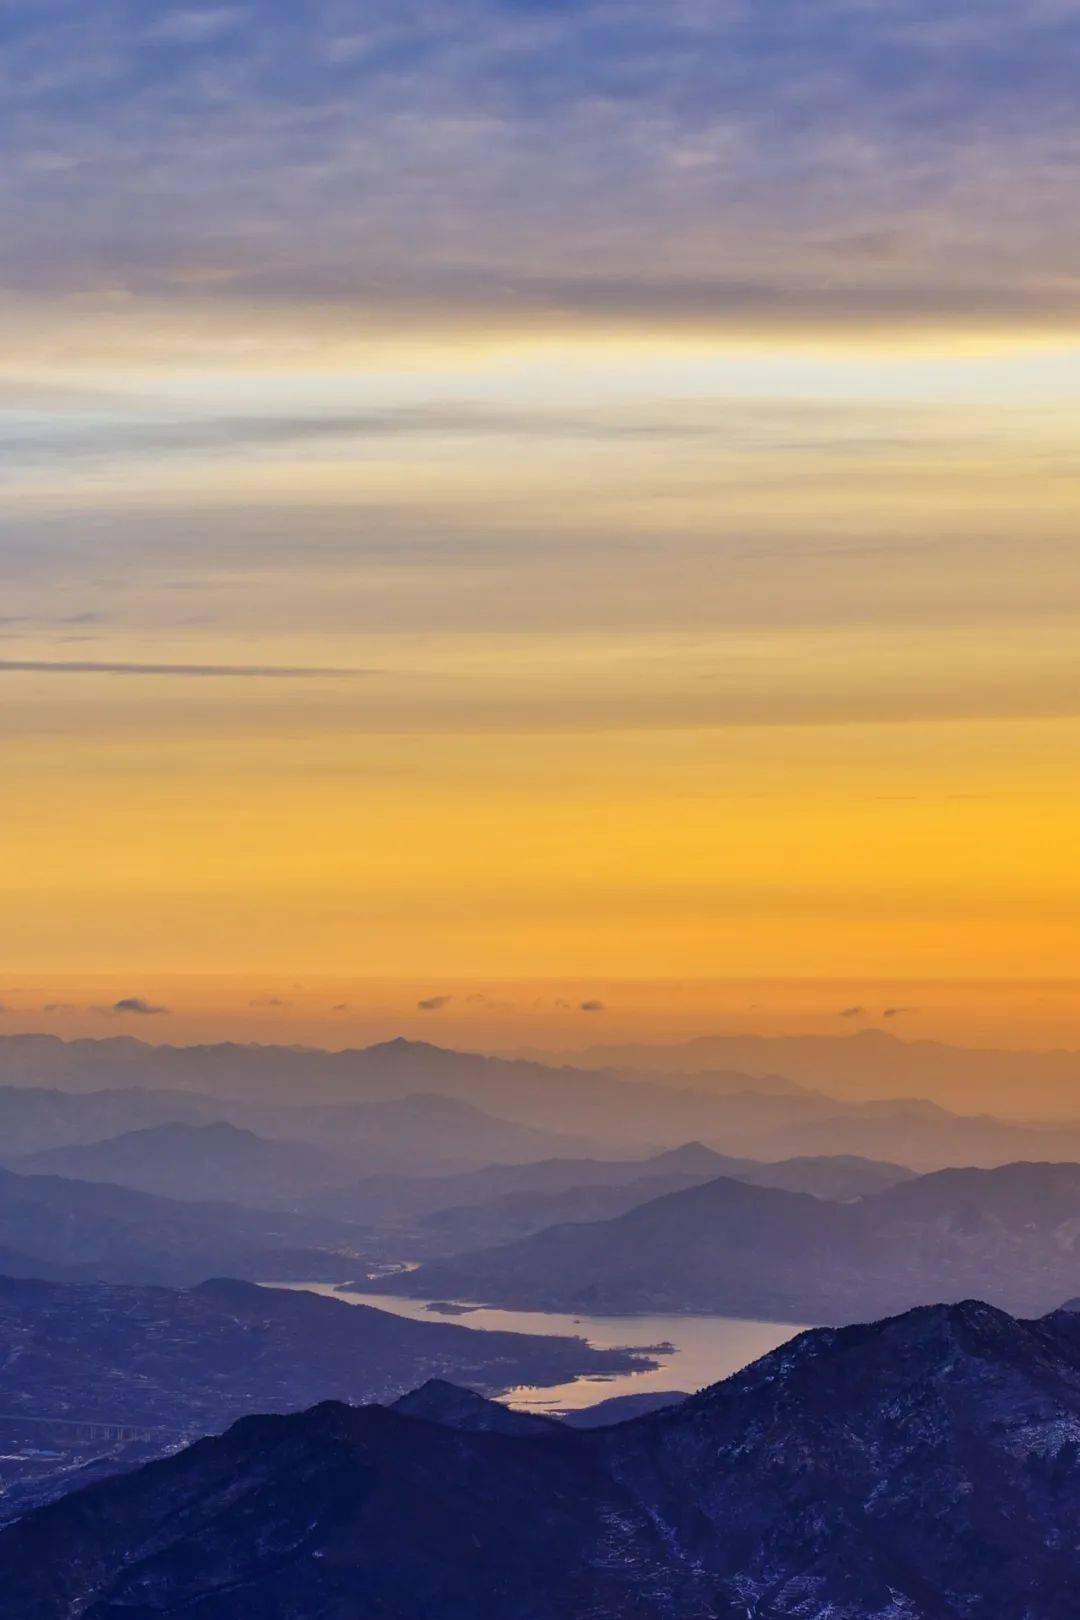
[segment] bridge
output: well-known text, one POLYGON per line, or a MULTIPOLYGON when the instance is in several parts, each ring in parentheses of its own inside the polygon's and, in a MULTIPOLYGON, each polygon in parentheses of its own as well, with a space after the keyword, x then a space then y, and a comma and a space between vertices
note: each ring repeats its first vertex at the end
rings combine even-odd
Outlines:
POLYGON ((106 1418, 81 1418, 22 1413, 0 1412, 0 1424, 31 1425, 68 1442, 89 1441, 108 1441, 117 1442, 140 1441, 182 1442, 193 1437, 190 1433, 106 1418))

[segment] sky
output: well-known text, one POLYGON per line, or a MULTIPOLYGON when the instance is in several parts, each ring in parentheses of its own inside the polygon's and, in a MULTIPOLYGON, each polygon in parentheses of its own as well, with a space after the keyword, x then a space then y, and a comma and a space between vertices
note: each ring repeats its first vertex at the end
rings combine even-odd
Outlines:
POLYGON ((0 830, 0 1027, 123 1028, 158 1039, 189 1025, 272 1034, 290 983, 312 986, 302 1029, 374 1034, 413 1025, 495 1037, 486 1001, 521 1010, 523 1035, 598 1039, 596 1024, 670 1032, 746 1017, 825 1028, 864 983, 883 1008, 920 984, 918 1032, 1080 1043, 1080 998, 1071 990, 1080 917, 1080 223, 1074 203, 1080 144, 1080 3, 672 0, 260 1, 224 5, 0 3, 0 744, 5 768, 0 830))

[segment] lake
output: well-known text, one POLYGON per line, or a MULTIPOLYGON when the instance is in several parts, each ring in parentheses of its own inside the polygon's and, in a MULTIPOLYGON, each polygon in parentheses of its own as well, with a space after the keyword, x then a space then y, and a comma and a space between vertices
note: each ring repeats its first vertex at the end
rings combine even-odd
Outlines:
POLYGON ((722 1317, 675 1314, 612 1317, 478 1307, 459 1315, 428 1310, 431 1301, 340 1289, 329 1283, 274 1283, 272 1286, 301 1289, 360 1304, 419 1321, 451 1321, 474 1330, 502 1330, 538 1335, 583 1337, 595 1348, 648 1347, 667 1343, 672 1349, 653 1353, 658 1365, 654 1371, 605 1377, 586 1377, 551 1387, 519 1386, 500 1398, 521 1411, 556 1412, 585 1407, 615 1396, 678 1389, 690 1392, 732 1374, 804 1330, 801 1325, 722 1317))

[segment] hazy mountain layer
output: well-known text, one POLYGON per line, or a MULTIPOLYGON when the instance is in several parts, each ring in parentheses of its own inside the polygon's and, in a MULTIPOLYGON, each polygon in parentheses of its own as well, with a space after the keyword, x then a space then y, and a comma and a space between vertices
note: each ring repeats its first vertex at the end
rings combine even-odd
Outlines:
MULTIPOLYGON (((403 1040, 342 1052, 256 1046, 158 1047, 125 1038, 63 1042, 48 1036, 0 1037, 0 1077, 14 1085, 71 1089, 160 1088, 219 1098, 218 1108, 208 1114, 201 1100, 194 1116, 174 1109, 175 1119, 224 1119, 267 1136, 307 1141, 371 1161, 378 1153, 385 1168, 466 1168, 494 1160, 606 1154, 634 1156, 696 1138, 729 1155, 766 1159, 843 1154, 907 1164, 921 1170, 968 1164, 990 1166, 1020 1159, 1080 1158, 1080 1124, 1059 1128, 1004 1122, 987 1115, 959 1115, 922 1099, 931 1088, 916 1064, 891 1099, 859 1104, 777 1080, 771 1072, 756 1076, 725 1072, 683 1073, 642 1076, 492 1058, 403 1040), (496 1118, 453 1119, 452 1104, 496 1118), (547 1135, 511 1138, 511 1125, 547 1135), (441 1097, 445 1114, 419 1099, 441 1097)), ((100 1130, 37 1141, 39 1147, 91 1141, 121 1130, 165 1121, 133 1103, 133 1117, 100 1130)), ((872 1041, 840 1043, 852 1060, 878 1050, 872 1041)), ((909 1050, 882 1037, 886 1050, 909 1050)))
POLYGON ((367 1241, 369 1250, 387 1258, 416 1260, 504 1243, 567 1221, 592 1221, 608 1218, 667 1193, 696 1185, 722 1174, 753 1183, 805 1190, 822 1197, 846 1198, 894 1184, 914 1174, 900 1166, 849 1157, 787 1160, 772 1164, 718 1154, 700 1144, 691 1143, 644 1160, 610 1161, 557 1159, 520 1166, 495 1165, 461 1177, 373 1178, 311 1198, 306 1207, 330 1217, 352 1220, 378 1229, 367 1241))
POLYGON ((882 1029, 864 1029, 850 1035, 765 1036, 751 1035, 717 1035, 664 1044, 635 1043, 595 1046, 578 1052, 530 1054, 541 1061, 667 1074, 678 1070, 697 1078, 689 1083, 708 1083, 708 1070, 740 1071, 764 1078, 775 1072, 805 1084, 855 1101, 906 1094, 927 1097, 964 1111, 998 1110, 1064 1117, 1075 1116, 1080 1089, 1080 1051, 1034 1051, 960 1047, 933 1040, 903 1040, 882 1029))
POLYGON ((187 1285, 224 1272, 256 1279, 271 1276, 341 1279, 356 1269, 355 1252, 350 1262, 345 1229, 314 1217, 252 1210, 224 1202, 190 1203, 118 1186, 49 1176, 24 1176, 0 1169, 0 1268, 15 1274, 64 1279, 187 1285))
MULTIPOLYGON (((83 1180, 104 1181, 180 1199, 201 1201, 217 1198, 225 1188, 232 1200, 256 1207, 294 1209, 333 1188, 354 1185, 359 1176, 376 1168, 424 1174, 488 1164, 492 1158, 512 1162, 535 1158, 562 1144, 563 1138, 492 1117, 450 1098, 417 1096, 382 1104, 314 1110, 268 1110, 267 1128, 294 1133, 288 1136, 266 1136, 222 1120, 204 1124, 164 1123, 86 1144, 57 1147, 6 1161, 19 1173, 53 1174, 83 1180)), ((233 1109, 241 1117, 264 1111, 233 1109)))
POLYGON ((348 1158, 309 1143, 270 1141, 229 1123, 164 1124, 133 1131, 97 1143, 49 1149, 16 1161, 15 1168, 24 1174, 50 1174, 87 1181, 102 1181, 189 1201, 213 1200, 226 1187, 232 1199, 250 1206, 292 1208, 315 1188, 350 1181, 357 1173, 348 1158))
POLYGON ((601 1314, 640 1311, 700 1311, 788 1320, 850 1321, 942 1298, 954 1299, 976 1294, 1019 1312, 1041 1311, 1075 1292, 1080 1281, 1080 1164, 1018 1164, 991 1171, 953 1170, 913 1179, 853 1203, 836 1203, 723 1178, 643 1204, 612 1220, 559 1226, 514 1243, 427 1264, 374 1285, 388 1292, 601 1314))
MULTIPOLYGON (((294 1106, 184 1092, 130 1089, 85 1093, 30 1087, 0 1087, 0 1154, 11 1167, 48 1170, 100 1179, 99 1171, 126 1170, 159 1159, 153 1170, 171 1174, 168 1139, 144 1135, 125 1158, 124 1146, 112 1150, 113 1139, 168 1126, 229 1125, 276 1141, 301 1142, 321 1148, 345 1165, 352 1176, 377 1170, 457 1173, 498 1160, 514 1162, 578 1153, 594 1144, 566 1133, 546 1131, 494 1116, 456 1098, 423 1092, 362 1103, 294 1106), (57 1149, 87 1148, 86 1156, 39 1157, 57 1149)), ((185 1131, 175 1132, 175 1150, 178 1166, 184 1153, 185 1131)), ((248 1172, 236 1140, 236 1172, 248 1172)), ((220 1133, 218 1147, 225 1148, 228 1138, 220 1133)), ((193 1172, 198 1155, 191 1154, 193 1172)))

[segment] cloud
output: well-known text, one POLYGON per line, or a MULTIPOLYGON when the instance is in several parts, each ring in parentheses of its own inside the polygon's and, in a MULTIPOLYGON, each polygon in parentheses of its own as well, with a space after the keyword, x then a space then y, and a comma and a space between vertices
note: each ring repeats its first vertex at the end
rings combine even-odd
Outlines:
POLYGON ((41 1012, 46 1015, 52 1015, 77 1010, 74 1004, 63 1002, 50 1002, 42 1005, 41 1012))
POLYGON ((345 1002, 332 1005, 330 1011, 336 1014, 342 1014, 351 1011, 351 1004, 345 1002))
POLYGON ((861 1006, 850 1006, 839 1011, 837 1016, 841 1018, 848 1019, 864 1016, 866 1009, 861 1006))
POLYGON ((485 993, 477 992, 469 995, 466 999, 467 1004, 491 1011, 508 1012, 516 1010, 516 1003, 506 999, 494 998, 485 993))
POLYGON ((417 1003, 418 1010, 429 1011, 437 1011, 449 1004, 453 998, 449 995, 437 995, 421 999, 417 1003))
POLYGON ((60 461, 68 469, 82 462, 165 455, 244 454, 267 449, 294 452, 309 446, 325 451, 351 452, 366 440, 461 437, 614 442, 626 441, 715 439, 723 433, 722 422, 697 421, 675 410, 666 416, 586 410, 484 409, 466 400, 339 413, 291 414, 223 418, 211 415, 182 420, 155 420, 149 403, 136 421, 111 413, 96 422, 84 420, 75 425, 50 421, 42 425, 37 412, 27 419, 30 425, 7 425, 0 436, 7 478, 15 471, 60 461))
POLYGON ((6 629, 15 625, 33 628, 93 625, 105 622, 107 615, 100 612, 87 612, 66 615, 34 617, 25 614, 11 615, 0 615, 0 628, 6 629))
POLYGON ((55 675, 95 675, 153 677, 274 679, 352 678, 374 673, 368 670, 349 668, 264 665, 238 665, 220 664, 64 661, 26 659, 22 660, 0 660, 0 674, 37 673, 55 675))
POLYGON ((250 1008, 282 1008, 291 1005, 287 1001, 275 996, 251 999, 248 1004, 250 1008))
POLYGON ((586 1013, 597 1013, 605 1011, 605 1005, 602 1001, 594 999, 588 999, 580 1003, 579 1010, 586 1013))
POLYGON ((247 11, 238 7, 210 7, 170 10, 152 29, 153 37, 167 43, 196 46, 211 42, 230 29, 239 26, 244 20, 247 11))
POLYGON ((896 1006, 883 1009, 882 1014, 882 1019, 893 1019, 902 1015, 917 1011, 917 1008, 901 1006, 896 1006))
POLYGON ((153 1016, 170 1014, 171 1009, 165 1006, 154 1004, 139 996, 123 997, 116 1001, 109 1010, 113 1013, 119 1015, 129 1014, 141 1016, 153 1016))
POLYGON ((638 0, 584 0, 572 6, 505 0, 369 0, 358 24, 356 8, 253 0, 245 7, 132 7, 130 1, 14 0, 4 9, 9 119, 2 228, 11 284, 131 299, 306 305, 319 323, 333 299, 367 312, 449 325, 461 319, 699 320, 864 323, 1062 317, 1078 307, 1072 201, 1079 138, 1075 86, 1080 18, 1074 5, 965 1, 773 0, 688 0, 664 8, 638 0))

